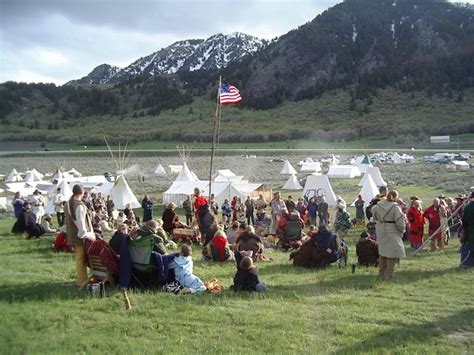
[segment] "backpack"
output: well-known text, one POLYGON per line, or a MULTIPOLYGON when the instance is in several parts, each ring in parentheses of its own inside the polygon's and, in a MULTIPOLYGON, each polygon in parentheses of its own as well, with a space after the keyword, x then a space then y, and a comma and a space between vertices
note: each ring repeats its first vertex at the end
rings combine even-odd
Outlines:
POLYGON ((301 234, 303 227, 299 217, 297 214, 290 214, 286 225, 285 228, 284 238, 287 239, 301 239, 301 234))

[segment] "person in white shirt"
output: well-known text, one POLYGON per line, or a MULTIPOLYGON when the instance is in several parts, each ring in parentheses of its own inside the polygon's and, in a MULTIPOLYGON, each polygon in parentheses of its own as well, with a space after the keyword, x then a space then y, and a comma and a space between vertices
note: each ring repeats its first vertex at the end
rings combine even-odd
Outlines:
POLYGON ((44 204, 44 200, 39 190, 35 190, 32 197, 31 197, 29 201, 32 207, 32 212, 36 217, 36 222, 37 224, 41 224, 42 218, 45 213, 44 204))
POLYGON ((55 211, 57 218, 59 228, 60 227, 64 225, 64 206, 66 201, 65 201, 63 196, 61 193, 61 188, 58 188, 56 194, 54 203, 55 207, 55 211))

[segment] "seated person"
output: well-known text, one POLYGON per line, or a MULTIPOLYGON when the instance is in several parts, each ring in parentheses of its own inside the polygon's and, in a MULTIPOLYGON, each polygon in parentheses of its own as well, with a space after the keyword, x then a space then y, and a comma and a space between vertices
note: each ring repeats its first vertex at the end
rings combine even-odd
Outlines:
POLYGON ((156 220, 152 219, 144 224, 142 227, 137 230, 137 235, 144 237, 151 235, 154 240, 154 246, 153 251, 157 252, 163 255, 167 253, 167 248, 171 248, 176 247, 176 244, 169 240, 167 235, 165 231, 161 227, 161 223, 156 220))
POLYGON ((248 257, 243 257, 239 265, 238 266, 237 271, 234 277, 234 283, 232 287, 235 291, 258 291, 258 292, 266 290, 266 285, 260 282, 258 275, 258 269, 253 264, 252 258, 248 257))
POLYGON ((356 252, 358 259, 358 264, 361 266, 367 266, 365 267, 374 266, 378 266, 378 261, 379 255, 378 250, 378 246, 376 241, 370 238, 368 232, 362 232, 358 241, 356 245, 356 252))
POLYGON ((43 229, 45 234, 54 234, 58 231, 52 227, 52 224, 51 217, 49 214, 45 214, 43 217, 41 225, 43 229))
POLYGON ((180 293, 193 293, 191 294, 200 293, 206 291, 206 287, 198 276, 193 275, 193 269, 192 250, 190 246, 186 244, 182 244, 180 254, 173 259, 168 265, 169 268, 174 270, 176 280, 180 283, 183 288, 180 293))
POLYGON ((117 226, 117 230, 116 231, 109 242, 110 247, 112 248, 117 255, 120 255, 120 251, 122 240, 128 238, 128 227, 126 224, 122 223, 117 226))
POLYGON ((221 226, 218 226, 213 238, 211 240, 203 249, 203 260, 224 261, 229 261, 234 259, 233 253, 232 253, 226 236, 221 226))
POLYGON ((119 224, 124 223, 126 220, 127 219, 123 211, 120 211, 118 214, 118 216, 116 220, 116 223, 119 224))
POLYGON ((234 221, 230 227, 227 232, 227 239, 230 246, 233 247, 233 245, 234 245, 239 233, 238 231, 239 227, 239 225, 238 221, 234 221))
POLYGON ((164 211, 162 215, 162 222, 163 220, 162 226, 165 231, 170 235, 173 233, 173 229, 177 228, 181 228, 184 226, 179 220, 179 218, 175 211, 177 206, 173 203, 169 203, 167 207, 164 211))
POLYGON ((237 237, 235 245, 235 256, 238 263, 240 263, 242 256, 251 256, 256 261, 263 253, 264 249, 264 245, 262 240, 259 236, 255 234, 253 226, 246 226, 245 231, 241 232, 239 236, 237 237))
POLYGON ((296 213, 287 214, 282 218, 278 223, 278 228, 281 238, 279 243, 280 243, 283 250, 286 250, 290 248, 299 248, 301 245, 302 232, 304 225, 304 223, 299 214, 300 213, 294 212, 296 213), (281 221, 284 217, 286 219, 282 224, 281 221))
POLYGON ((302 241, 303 243, 313 238, 316 233, 316 227, 314 225, 310 225, 309 228, 308 232, 306 234, 302 239, 302 241))
POLYGON ((322 224, 318 227, 318 232, 315 234, 313 239, 317 246, 318 250, 325 252, 324 262, 324 266, 327 266, 337 261, 341 258, 342 251, 339 239, 337 235, 328 230, 326 225, 322 224))

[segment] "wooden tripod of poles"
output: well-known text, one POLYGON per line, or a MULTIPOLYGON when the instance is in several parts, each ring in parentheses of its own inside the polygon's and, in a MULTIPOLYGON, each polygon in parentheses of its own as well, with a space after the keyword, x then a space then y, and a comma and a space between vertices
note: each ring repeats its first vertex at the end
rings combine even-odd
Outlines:
MULTIPOLYGON (((432 239, 433 241, 434 236, 442 230, 442 228, 444 228, 447 226, 443 224, 438 228, 436 230, 430 237, 426 239, 423 243, 418 249, 414 251, 412 255, 414 256, 418 254, 432 239)), ((448 223, 459 211, 464 204, 460 204, 452 214, 447 218, 446 223, 448 223)))
POLYGON ((213 164, 214 158, 217 148, 219 141, 219 135, 221 119, 221 115, 222 105, 220 102, 220 91, 222 80, 221 75, 219 78, 217 94, 216 103, 216 108, 214 121, 213 134, 210 165, 209 178, 209 203, 211 199, 212 189, 212 184, 213 164))

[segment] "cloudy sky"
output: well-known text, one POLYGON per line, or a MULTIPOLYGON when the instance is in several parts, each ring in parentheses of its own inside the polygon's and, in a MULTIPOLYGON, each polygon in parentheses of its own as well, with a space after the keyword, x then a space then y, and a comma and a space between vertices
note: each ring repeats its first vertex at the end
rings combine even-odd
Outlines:
POLYGON ((205 38, 216 33, 229 33, 237 31, 269 39, 279 36, 309 21, 326 9, 342 1, 340 0, 240 0, 236 2, 217 0, 0 0, 0 82, 11 80, 29 82, 51 82, 62 84, 69 80, 79 78, 87 74, 97 65, 106 63, 124 67, 140 57, 147 55, 178 40, 194 38, 205 38))

